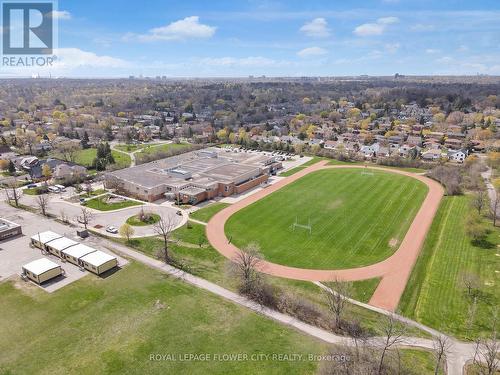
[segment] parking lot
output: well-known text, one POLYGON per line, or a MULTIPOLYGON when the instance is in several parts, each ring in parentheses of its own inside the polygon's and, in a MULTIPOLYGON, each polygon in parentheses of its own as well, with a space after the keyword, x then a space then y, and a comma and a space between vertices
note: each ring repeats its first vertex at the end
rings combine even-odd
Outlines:
MULTIPOLYGON (((64 262, 56 256, 47 254, 42 254, 41 249, 30 247, 30 237, 40 232, 50 230, 74 240, 88 245, 102 251, 109 253, 109 251, 99 246, 99 239, 90 237, 86 239, 79 238, 76 234, 76 229, 59 223, 53 220, 47 219, 35 214, 14 208, 1 201, 0 206, 0 215, 4 218, 21 225, 23 231, 23 235, 4 240, 0 242, 0 281, 22 274, 22 266, 34 260, 42 258, 47 258, 61 266, 65 273, 65 275, 56 278, 39 286, 48 292, 52 292, 64 286, 89 274, 89 271, 83 271, 78 267, 68 262, 64 262)), ((119 268, 128 263, 125 259, 118 257, 119 268)))

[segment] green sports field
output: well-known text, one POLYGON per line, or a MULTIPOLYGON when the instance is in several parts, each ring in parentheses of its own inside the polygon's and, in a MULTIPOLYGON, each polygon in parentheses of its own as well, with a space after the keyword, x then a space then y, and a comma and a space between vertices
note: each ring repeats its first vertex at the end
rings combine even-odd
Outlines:
POLYGON ((399 308, 404 315, 437 329, 453 334, 457 337, 471 339, 488 334, 493 330, 493 311, 500 302, 500 290, 497 286, 500 282, 500 257, 498 249, 500 241, 500 230, 487 223, 490 231, 485 246, 473 245, 466 233, 467 218, 472 211, 470 204, 471 196, 463 196, 445 197, 442 202, 401 300, 399 308), (462 279, 467 275, 475 275, 479 292, 476 301, 476 307, 472 309, 472 300, 468 295, 462 279))
POLYGON ((390 256, 398 247, 421 204, 428 190, 424 184, 409 177, 374 170, 373 175, 366 175, 360 169, 320 170, 310 174, 236 213, 228 221, 225 228, 226 234, 236 246, 243 247, 252 241, 258 243, 266 260, 281 264, 297 267, 319 269, 337 269, 364 266, 378 262, 390 256), (292 228, 295 222, 302 225, 311 224, 311 234, 307 229, 296 227, 292 228))

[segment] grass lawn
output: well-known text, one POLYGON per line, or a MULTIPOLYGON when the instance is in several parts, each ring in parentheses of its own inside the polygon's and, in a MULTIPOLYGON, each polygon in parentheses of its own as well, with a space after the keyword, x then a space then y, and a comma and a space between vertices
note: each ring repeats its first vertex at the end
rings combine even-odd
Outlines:
POLYGON ((226 233, 238 247, 242 248, 251 242, 257 242, 265 258, 270 261, 290 266, 319 269, 336 269, 362 266, 372 264, 387 258, 397 249, 426 194, 428 189, 423 183, 409 177, 377 171, 371 176, 354 169, 325 170, 312 173, 247 207, 233 215, 226 224, 226 233), (302 228, 291 229, 295 221, 303 225, 308 224, 310 218, 312 232, 302 228))
POLYGON ((204 222, 208 222, 211 218, 213 216, 220 211, 230 205, 226 203, 216 202, 215 202, 196 211, 190 214, 190 217, 196 220, 198 220, 204 222))
POLYGON ((23 194, 30 195, 38 195, 40 194, 39 189, 35 188, 27 188, 22 190, 23 194))
POLYGON ((320 354, 326 352, 326 345, 314 339, 220 298, 134 262, 105 280, 89 275, 52 294, 47 293, 29 284, 23 283, 15 286, 12 282, 0 283, 1 302, 0 307, 0 373, 103 374, 157 374, 174 373, 205 374, 263 373, 276 374, 287 373, 308 374, 316 372, 317 363, 306 361, 295 362, 239 361, 150 361, 150 354, 170 354, 174 355, 231 353, 259 354, 286 353, 320 354))
POLYGON ((298 166, 281 173, 279 173, 279 176, 283 177, 287 177, 292 175, 306 168, 307 167, 302 166, 298 166))
POLYGON ((145 221, 140 220, 137 214, 130 217, 126 220, 126 223, 132 226, 144 226, 151 225, 156 223, 160 220, 160 216, 156 214, 150 213, 148 214, 149 218, 145 221))
POLYGON ((97 190, 93 190, 90 194, 85 193, 85 192, 79 195, 80 198, 89 198, 100 195, 106 193, 106 190, 104 189, 95 189, 97 190))
POLYGON ((138 150, 146 148, 151 147, 157 146, 158 144, 153 143, 151 144, 120 144, 115 146, 116 149, 126 152, 130 153, 138 150))
POLYGON ((456 196, 444 198, 413 272, 407 285, 399 307, 405 315, 432 327, 452 334, 460 338, 474 338, 481 334, 489 334, 492 329, 492 318, 491 310, 500 303, 500 273, 499 241, 500 231, 490 225, 491 231, 489 236, 490 248, 483 248, 473 245, 465 232, 466 220, 470 211, 470 196, 456 196), (471 303, 462 281, 464 273, 474 273, 479 279, 480 291, 475 314, 470 311, 471 303), (468 319, 471 315, 475 317, 472 323, 468 319))
POLYGON ((144 204, 133 200, 126 200, 119 202, 109 203, 105 202, 106 196, 102 196, 102 197, 91 199, 86 202, 85 206, 98 210, 103 211, 110 211, 138 205, 142 205, 144 204))
MULTIPOLYGON (((351 282, 352 288, 351 293, 351 298, 361 302, 368 303, 375 290, 380 282, 381 278, 374 278, 370 279, 360 281, 351 282)), ((329 287, 334 288, 334 283, 324 282, 323 284, 329 287)))
MULTIPOLYGON (((75 158, 75 163, 88 167, 92 165, 93 160, 97 157, 97 148, 89 148, 87 149, 83 149, 78 151, 75 158)), ((115 166, 121 169, 125 168, 130 166, 131 160, 129 156, 125 154, 112 150, 112 155, 115 160, 115 166)), ((59 155, 55 154, 53 156, 57 157, 59 155)))
MULTIPOLYGON (((172 255, 186 265, 189 272, 237 292, 237 283, 233 276, 228 273, 228 260, 209 245, 205 235, 205 226, 192 222, 189 228, 186 224, 172 233, 172 240, 179 240, 183 243, 171 243, 169 249, 172 255)), ((311 282, 293 280, 274 277, 267 277, 268 281, 281 290, 299 296, 326 311, 326 301, 324 293, 320 288, 311 282)), ((348 304, 346 316, 351 318, 355 317, 359 319, 363 327, 374 334, 381 333, 380 322, 382 317, 378 313, 353 305, 348 304)), ((158 237, 134 238, 128 244, 122 239, 112 239, 126 244, 147 255, 155 258, 158 250, 163 246, 163 242, 158 237)), ((354 298, 362 294, 362 290, 366 290, 366 295, 373 293, 375 279, 352 283, 355 291, 354 298)), ((421 337, 429 337, 426 333, 410 327, 408 334, 421 337)))
POLYGON ((189 144, 183 143, 178 144, 174 143, 169 143, 171 144, 162 144, 152 147, 147 147, 142 149, 138 154, 139 155, 144 153, 145 154, 149 154, 159 152, 168 152, 172 150, 177 150, 185 148, 190 146, 189 144))

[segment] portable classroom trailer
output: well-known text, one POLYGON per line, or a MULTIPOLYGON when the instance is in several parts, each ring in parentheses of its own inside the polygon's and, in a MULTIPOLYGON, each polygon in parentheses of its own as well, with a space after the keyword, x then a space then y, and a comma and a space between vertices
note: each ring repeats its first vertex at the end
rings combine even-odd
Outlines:
POLYGON ((62 236, 58 234, 51 231, 44 231, 46 232, 41 232, 36 234, 31 237, 31 244, 43 250, 47 250, 46 244, 54 240, 62 237, 62 236))
POLYGON ((62 253, 65 259, 74 264, 78 266, 82 266, 80 259, 86 255, 87 255, 96 251, 96 250, 90 247, 83 244, 78 244, 74 246, 72 246, 62 251, 62 253))
POLYGON ((11 237, 17 236, 22 234, 22 229, 20 225, 6 219, 0 218, 0 240, 2 240, 11 237))
POLYGON ((77 242, 65 237, 62 237, 48 242, 45 246, 48 252, 49 252, 61 258, 63 258, 63 256, 62 251, 76 245, 78 245, 78 242, 77 242))
POLYGON ((23 273, 25 276, 39 284, 54 278, 62 274, 62 270, 59 265, 45 258, 42 258, 31 262, 27 264, 22 267, 23 273))
POLYGON ((118 265, 117 258, 113 256, 98 250, 88 254, 79 259, 84 268, 90 271, 99 275, 117 266, 118 265))

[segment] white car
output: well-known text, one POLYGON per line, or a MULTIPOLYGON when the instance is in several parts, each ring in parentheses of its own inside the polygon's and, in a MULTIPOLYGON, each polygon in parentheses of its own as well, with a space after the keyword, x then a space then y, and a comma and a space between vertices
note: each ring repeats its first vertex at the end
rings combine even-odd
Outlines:
POLYGON ((118 233, 118 229, 116 227, 112 226, 107 226, 106 228, 106 232, 114 234, 117 234, 118 233))

